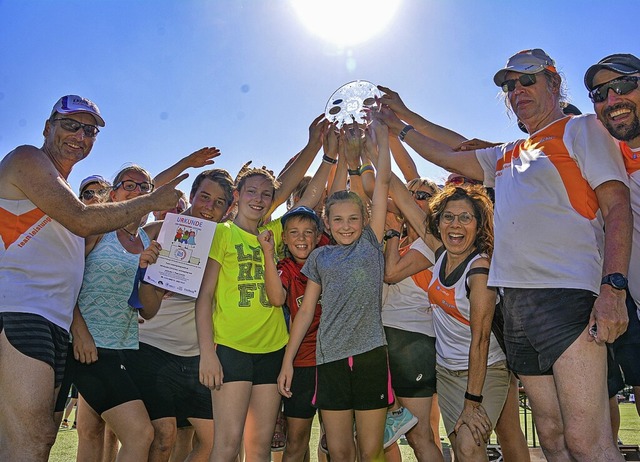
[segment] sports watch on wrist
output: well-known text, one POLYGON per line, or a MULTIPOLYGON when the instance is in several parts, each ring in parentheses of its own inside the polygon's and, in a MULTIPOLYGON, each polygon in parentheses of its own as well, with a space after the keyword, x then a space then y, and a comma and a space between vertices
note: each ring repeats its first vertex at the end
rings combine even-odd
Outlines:
POLYGON ((611 286, 615 289, 621 290, 625 290, 628 286, 628 280, 623 274, 619 273, 612 273, 603 277, 601 284, 606 284, 611 286))
POLYGON ((390 229, 385 232, 383 239, 385 241, 394 237, 401 237, 401 233, 399 231, 392 229, 390 229))

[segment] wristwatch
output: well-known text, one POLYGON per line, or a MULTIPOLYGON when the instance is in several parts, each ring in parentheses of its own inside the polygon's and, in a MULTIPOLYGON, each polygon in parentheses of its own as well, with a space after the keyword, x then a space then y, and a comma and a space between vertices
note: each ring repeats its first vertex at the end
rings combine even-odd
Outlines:
POLYGON ((385 241, 394 237, 398 237, 398 239, 401 235, 402 234, 398 231, 394 229, 390 229, 385 232, 383 239, 385 241))
POLYGON ((607 284, 611 286, 615 289, 621 290, 625 290, 628 286, 628 280, 623 274, 619 273, 612 273, 603 277, 601 284, 607 284))

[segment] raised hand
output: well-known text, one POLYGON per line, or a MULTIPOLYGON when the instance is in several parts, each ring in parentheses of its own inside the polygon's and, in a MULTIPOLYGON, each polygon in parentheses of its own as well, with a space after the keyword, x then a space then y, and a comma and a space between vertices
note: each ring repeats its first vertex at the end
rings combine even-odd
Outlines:
POLYGON ((215 147, 205 147, 200 149, 185 157, 185 161, 188 167, 197 168, 203 167, 214 163, 214 159, 220 155, 220 150, 215 147))
POLYGON ((274 252, 275 245, 273 232, 270 230, 264 230, 256 237, 261 246, 265 255, 273 256, 274 252))
POLYGON ((377 87, 383 94, 379 102, 388 107, 397 114, 407 112, 408 109, 400 97, 398 93, 386 87, 379 85, 377 87))

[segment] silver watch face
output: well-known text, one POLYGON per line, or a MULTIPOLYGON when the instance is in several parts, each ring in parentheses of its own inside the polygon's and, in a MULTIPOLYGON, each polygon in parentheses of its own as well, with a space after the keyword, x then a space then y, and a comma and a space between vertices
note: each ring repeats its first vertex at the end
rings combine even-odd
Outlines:
POLYGON ((325 110, 325 115, 328 120, 335 123, 339 128, 346 123, 351 123, 354 121, 361 124, 365 123, 364 116, 365 116, 364 109, 368 107, 376 107, 376 97, 382 97, 381 93, 373 83, 363 80, 358 80, 348 83, 342 86, 332 94, 327 103, 325 110))

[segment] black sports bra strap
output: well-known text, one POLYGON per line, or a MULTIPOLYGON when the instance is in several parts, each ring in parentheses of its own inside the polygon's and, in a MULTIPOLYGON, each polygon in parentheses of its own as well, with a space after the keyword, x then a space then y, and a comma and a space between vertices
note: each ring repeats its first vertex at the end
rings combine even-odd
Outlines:
POLYGON ((471 275, 478 274, 484 274, 488 275, 489 273, 489 269, 487 268, 482 267, 478 267, 476 268, 472 268, 467 272, 465 282, 466 295, 468 299, 470 295, 470 288, 468 284, 468 279, 471 275))

